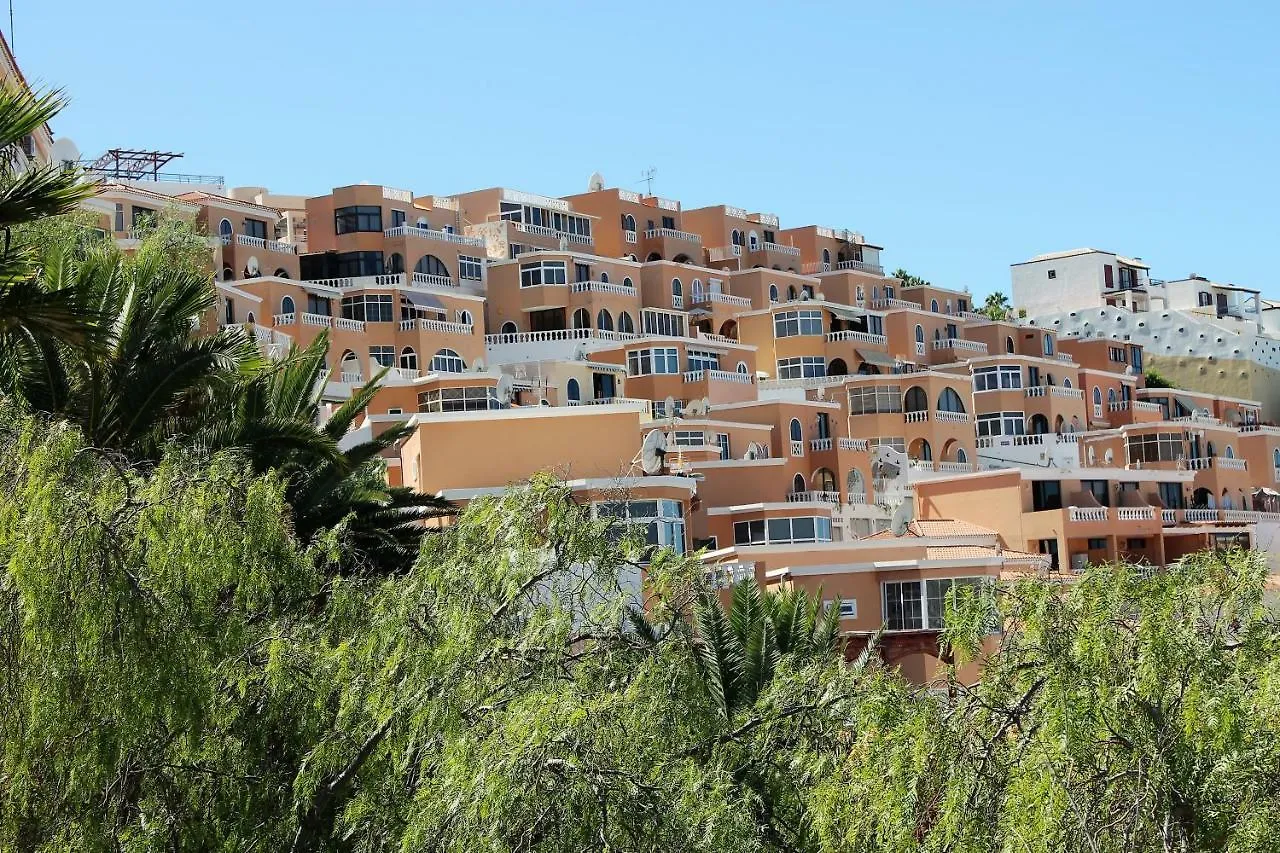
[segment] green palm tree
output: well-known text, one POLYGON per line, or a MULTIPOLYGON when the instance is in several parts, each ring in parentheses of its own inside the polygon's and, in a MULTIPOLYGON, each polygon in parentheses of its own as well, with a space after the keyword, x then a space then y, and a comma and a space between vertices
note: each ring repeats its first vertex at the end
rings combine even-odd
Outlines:
POLYGON ((29 165, 22 169, 18 148, 23 139, 38 131, 62 109, 63 101, 57 92, 36 95, 22 88, 0 85, 0 234, 4 243, 0 247, 0 392, 12 391, 27 376, 40 373, 40 361, 48 348, 58 343, 93 344, 100 325, 91 307, 80 292, 50 286, 37 275, 38 259, 31 247, 14 238, 14 231, 43 217, 66 214, 96 190, 77 170, 64 169, 59 165, 29 165))
POLYGON ((822 605, 820 592, 810 596, 805 590, 795 587, 776 592, 762 592, 753 578, 734 586, 727 611, 715 593, 703 594, 694 610, 695 647, 699 670, 719 714, 726 722, 732 720, 743 710, 752 706, 771 681, 778 664, 784 656, 815 659, 839 654, 839 601, 822 605))
POLYGON ((336 529, 345 548, 340 571, 397 574, 408 570, 417 555, 426 520, 453 514, 455 507, 447 501, 406 488, 388 486, 381 454, 413 431, 407 423, 396 423, 375 436, 371 430, 366 438, 352 428, 378 392, 384 371, 358 390, 319 426, 326 373, 327 334, 322 334, 305 349, 292 348, 279 363, 269 364, 226 389, 224 405, 214 407, 223 415, 210 419, 197 441, 208 450, 237 449, 245 453, 256 471, 278 470, 287 478, 286 496, 293 509, 295 534, 307 544, 324 531, 336 529))

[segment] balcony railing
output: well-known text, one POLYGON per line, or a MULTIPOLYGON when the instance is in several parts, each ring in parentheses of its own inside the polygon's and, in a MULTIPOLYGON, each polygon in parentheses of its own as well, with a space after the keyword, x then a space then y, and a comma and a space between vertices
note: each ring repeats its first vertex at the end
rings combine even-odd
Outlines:
POLYGON ((1058 386, 1031 386, 1024 390, 1025 396, 1029 398, 1050 396, 1078 400, 1083 398, 1083 391, 1080 389, 1069 388, 1058 386))
POLYGON ((595 339, 613 341, 630 340, 640 337, 635 334, 604 330, 579 328, 510 333, 490 334, 485 336, 486 344, 493 345, 595 339))
POLYGON ((884 275, 884 270, 882 265, 856 260, 838 261, 835 266, 837 270, 853 270, 870 273, 877 275, 884 275))
POLYGON ((624 240, 627 244, 637 244, 637 232, 634 230, 623 230, 624 240))
POLYGON ((653 228, 645 231, 645 235, 647 239, 667 238, 680 240, 697 243, 701 243, 701 236, 697 234, 674 229, 662 228, 653 228))
POLYGON ((648 399, 617 397, 606 397, 586 400, 569 400, 567 405, 572 406, 599 405, 624 404, 632 404, 636 403, 648 406, 652 403, 648 399))
POLYGON ((786 494, 786 502, 806 502, 827 503, 839 505, 841 501, 841 496, 839 492, 821 491, 812 491, 795 492, 790 492, 786 494))
POLYGON ((278 326, 283 325, 293 325, 296 320, 296 314, 293 312, 273 315, 272 319, 274 325, 278 326))
POLYGON ((1221 457, 1214 457, 1216 461, 1215 464, 1218 468, 1225 470, 1230 470, 1243 471, 1247 470, 1247 460, 1241 458, 1221 457))
POLYGON ((483 247, 485 242, 482 238, 463 235, 453 232, 406 225, 402 225, 384 230, 384 237, 389 238, 414 237, 435 240, 473 247, 483 247))
POLYGON ((365 332, 365 322, 357 320, 341 317, 333 317, 334 328, 361 332, 365 332))
POLYGON ((1162 509, 1161 514, 1162 524, 1167 526, 1170 525, 1175 525, 1177 522, 1177 511, 1173 509, 1162 509))
POLYGON ((445 288, 457 288, 461 285, 458 280, 444 276, 413 272, 411 276, 411 285, 416 286, 436 287, 445 288))
POLYGON ((804 442, 802 441, 790 440, 790 455, 794 457, 801 457, 805 455, 805 451, 804 442))
POLYGON ((869 444, 867 439, 847 438, 839 438, 837 441, 838 448, 843 450, 860 451, 864 452, 868 450, 869 444))
POLYGON ((394 287, 405 286, 405 275, 401 272, 363 276, 306 280, 311 284, 325 286, 337 289, 345 289, 367 287, 394 287))
POLYGON ((518 231, 534 235, 566 240, 567 242, 585 245, 590 245, 594 242, 591 237, 558 230, 551 227, 519 222, 514 224, 518 231))
POLYGON ((305 325, 315 326, 328 328, 332 327, 334 318, 328 315, 323 315, 311 313, 302 313, 302 324, 305 325))
POLYGON ((570 290, 574 293, 605 293, 629 296, 635 296, 637 292, 634 287, 616 283, 597 281, 584 281, 572 283, 570 290))
POLYGON ((971 420, 971 416, 968 413, 938 410, 934 410, 934 420, 939 422, 958 423, 968 424, 971 420))
POLYGON ((751 298, 712 291, 704 291, 704 292, 692 295, 691 304, 718 303, 741 307, 751 307, 751 298))
POLYGON ((1063 353, 1059 352, 1055 357, 1057 361, 1067 363, 1074 363, 1074 356, 1069 353, 1063 353))
POLYGON ((401 331, 411 331, 415 329, 425 331, 429 331, 448 334, 471 335, 474 331, 474 324, 467 324, 423 318, 402 320, 400 324, 401 331))
POLYGON ((1155 508, 1149 507, 1116 507, 1116 518, 1120 521, 1149 521, 1154 520, 1155 508))
POLYGON ((736 245, 720 247, 715 247, 708 249, 708 255, 711 262, 717 262, 739 257, 742 255, 742 246, 736 245))
POLYGON ((868 502, 866 493, 864 492, 848 492, 846 495, 846 503, 851 506, 864 505, 868 502))
POLYGON ((912 423, 920 423, 928 421, 929 417, 929 412, 926 410, 904 412, 904 422, 909 424, 912 423))
POLYGON ((901 309, 908 309, 921 310, 921 306, 911 301, 894 298, 882 298, 871 301, 871 308, 878 310, 901 309))
POLYGON ((341 382, 348 384, 362 384, 364 381, 362 373, 356 372, 344 372, 346 371, 340 373, 341 382))
POLYGON ((887 342, 887 336, 880 334, 874 334, 865 332, 846 330, 828 333, 826 337, 828 341, 852 341, 877 345, 885 345, 887 342))
POLYGON ((1188 523, 1214 522, 1218 520, 1218 510, 1205 508, 1184 509, 1183 514, 1184 521, 1188 523))
POLYGON ((988 350, 987 344, 982 342, 968 340, 960 338, 947 338, 933 341, 933 350, 950 349, 978 352, 985 354, 988 350))
POLYGON ((829 438, 818 438, 810 440, 810 449, 814 452, 827 451, 832 448, 832 439, 828 437, 829 438))
POLYGON ((763 251, 796 256, 800 255, 800 249, 797 247, 774 243, 775 242, 759 242, 753 249, 753 251, 763 251))
POLYGON ((801 274, 815 274, 829 272, 834 268, 830 262, 804 262, 801 266, 801 274))
MULTIPOLYGON (((267 240, 263 238, 240 234, 235 236, 236 244, 284 254, 297 254, 297 248, 295 244, 274 240, 267 240)), ((230 235, 221 235, 222 244, 228 246, 230 235)))
POLYGON ((1069 520, 1073 522, 1104 522, 1108 520, 1109 514, 1107 507, 1081 507, 1071 506, 1069 509, 1069 520))
POLYGON ((937 472, 956 473, 971 473, 977 470, 976 463, 951 461, 939 461, 935 464, 937 472))
POLYGON ((1216 456, 1214 457, 1194 457, 1177 459, 1178 468, 1184 470, 1207 470, 1212 469, 1242 471, 1247 470, 1247 461, 1243 459, 1216 456))

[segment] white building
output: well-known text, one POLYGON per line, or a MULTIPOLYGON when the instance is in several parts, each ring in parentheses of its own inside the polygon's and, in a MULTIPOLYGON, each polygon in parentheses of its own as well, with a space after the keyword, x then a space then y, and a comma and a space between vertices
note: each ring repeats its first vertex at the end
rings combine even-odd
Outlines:
POLYGON ((1011 265, 1012 283, 1012 300, 1015 307, 1025 309, 1029 316, 1111 305, 1136 310, 1149 310, 1151 303, 1149 291, 1153 286, 1158 290, 1164 283, 1150 280, 1148 266, 1139 258, 1129 258, 1090 247, 1036 256, 1027 261, 1011 265))

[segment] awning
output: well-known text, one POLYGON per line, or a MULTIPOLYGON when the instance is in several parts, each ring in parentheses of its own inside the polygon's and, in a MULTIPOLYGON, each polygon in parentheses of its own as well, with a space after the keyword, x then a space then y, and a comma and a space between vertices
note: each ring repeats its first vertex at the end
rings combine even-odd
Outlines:
POLYGON ((836 317, 845 320, 854 320, 859 319, 865 316, 865 311, 859 309, 843 307, 831 305, 826 305, 827 309, 836 317))
POLYGON ((1280 493, 1268 487, 1262 487, 1254 489, 1253 493, 1256 497, 1258 494, 1269 497, 1280 497, 1280 493))
POLYGON ((865 362, 878 366, 891 368, 895 366, 899 363, 894 357, 877 351, 856 349, 855 351, 860 359, 865 362))
MULTIPOLYGON (((1188 415, 1197 411, 1197 407, 1191 399, 1175 395, 1174 399, 1178 406, 1182 407, 1188 415)), ((1174 416, 1181 416, 1175 413, 1174 416)))
POLYGON ((440 300, 437 296, 415 292, 411 295, 405 294, 402 290, 401 299, 416 307, 430 308, 435 310, 447 312, 447 308, 440 300))

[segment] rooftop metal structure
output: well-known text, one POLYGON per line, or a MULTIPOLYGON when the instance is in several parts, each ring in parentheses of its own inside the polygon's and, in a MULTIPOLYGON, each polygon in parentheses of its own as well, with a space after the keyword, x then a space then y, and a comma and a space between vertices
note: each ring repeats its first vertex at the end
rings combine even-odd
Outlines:
POLYGON ((225 178, 220 175, 206 175, 160 171, 168 164, 183 157, 182 153, 151 150, 112 148, 95 160, 81 161, 81 165, 89 172, 103 179, 121 181, 162 181, 180 183, 225 185, 225 178))

